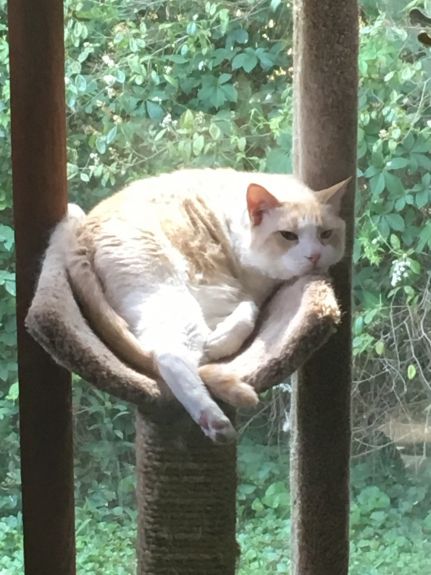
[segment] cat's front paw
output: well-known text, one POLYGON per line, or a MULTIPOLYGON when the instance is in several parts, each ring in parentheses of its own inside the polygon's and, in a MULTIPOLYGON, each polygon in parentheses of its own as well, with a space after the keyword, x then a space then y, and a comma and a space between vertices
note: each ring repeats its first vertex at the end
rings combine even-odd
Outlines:
POLYGON ((237 352, 240 348, 244 340, 232 333, 222 333, 216 329, 208 336, 205 346, 205 355, 210 360, 216 360, 227 357, 237 352))
POLYGON ((199 373, 207 387, 214 396, 235 407, 254 407, 259 401, 258 395, 252 386, 242 381, 239 377, 225 369, 223 365, 215 364, 200 366, 199 373))
POLYGON ((258 404, 259 400, 258 396, 256 392, 253 387, 246 383, 238 380, 235 384, 225 391, 224 396, 220 398, 222 399, 231 405, 238 408, 242 407, 247 408, 254 407, 258 404))

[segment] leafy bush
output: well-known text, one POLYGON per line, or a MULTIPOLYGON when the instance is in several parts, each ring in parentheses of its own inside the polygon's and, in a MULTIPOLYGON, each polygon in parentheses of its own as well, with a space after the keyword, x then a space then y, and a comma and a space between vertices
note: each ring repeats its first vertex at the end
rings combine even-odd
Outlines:
MULTIPOLYGON (((407 11, 397 13, 397 23, 386 14, 372 15, 362 28, 359 66, 361 77, 360 95, 358 167, 359 183, 357 199, 356 240, 353 259, 355 268, 354 292, 357 308, 354 324, 355 377, 357 381, 354 405, 358 421, 365 421, 375 429, 381 424, 389 408, 396 404, 430 399, 429 384, 426 373, 431 361, 431 343, 426 334, 430 329, 430 300, 429 250, 431 246, 431 229, 429 219, 429 204, 431 197, 430 155, 431 135, 429 77, 431 57, 417 41, 415 32, 406 30, 407 11)), ((368 430, 363 428, 359 433, 368 435, 368 430)))
POLYGON ((70 131, 69 172, 71 191, 82 200, 91 195, 90 202, 126 181, 145 174, 169 170, 182 165, 235 165, 239 167, 285 170, 289 160, 291 115, 290 108, 290 87, 285 75, 291 64, 285 30, 290 24, 290 11, 280 2, 217 2, 151 3, 148 7, 124 6, 112 0, 105 2, 102 10, 95 2, 68 0, 66 4, 67 80, 66 84, 70 131))

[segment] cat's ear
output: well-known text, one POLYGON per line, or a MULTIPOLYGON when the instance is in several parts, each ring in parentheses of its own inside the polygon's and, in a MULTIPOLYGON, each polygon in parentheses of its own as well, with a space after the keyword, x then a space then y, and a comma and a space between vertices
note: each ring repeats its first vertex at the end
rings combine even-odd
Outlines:
POLYGON ((258 225, 262 222, 263 214, 274 208, 278 207, 282 204, 261 185, 252 183, 248 186, 247 193, 247 206, 250 219, 253 225, 258 225))
POLYGON ((347 191, 349 182, 351 181, 352 177, 350 177, 328 188, 315 192, 319 201, 319 202, 331 205, 338 214, 341 205, 341 201, 344 196, 345 192, 347 191))

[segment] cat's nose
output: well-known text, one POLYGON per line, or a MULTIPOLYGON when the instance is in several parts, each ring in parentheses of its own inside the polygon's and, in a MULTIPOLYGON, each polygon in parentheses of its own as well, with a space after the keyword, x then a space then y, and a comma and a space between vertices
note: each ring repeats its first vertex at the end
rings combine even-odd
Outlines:
POLYGON ((306 256, 309 261, 314 265, 312 266, 316 266, 320 259, 321 255, 320 253, 316 252, 314 254, 313 252, 310 256, 306 256))

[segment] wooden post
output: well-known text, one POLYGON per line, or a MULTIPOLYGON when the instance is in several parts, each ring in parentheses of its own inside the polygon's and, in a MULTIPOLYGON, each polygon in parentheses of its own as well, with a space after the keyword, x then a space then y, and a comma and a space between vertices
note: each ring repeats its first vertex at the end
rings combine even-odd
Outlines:
MULTIPOLYGON (((348 570, 349 455, 350 449, 351 324, 351 257, 353 232, 354 184, 352 180, 350 193, 343 206, 343 216, 347 223, 347 244, 346 257, 333 271, 335 289, 342 311, 342 325, 328 343, 319 350, 299 373, 293 392, 292 413, 293 440, 291 461, 293 548, 293 575, 345 575, 348 570)), ((323 188, 355 174, 356 168, 357 84, 358 8, 356 0, 333 0, 329 3, 318 0, 295 0, 294 8, 295 50, 295 75, 294 79, 295 101, 295 171, 313 190, 323 188)))
POLYGON ((10 51, 14 212, 16 245, 18 352, 20 392, 21 471, 22 477, 25 575, 74 575, 75 569, 73 489, 73 458, 70 375, 56 365, 25 331, 24 321, 32 296, 50 231, 65 213, 67 207, 64 75, 63 0, 9 0, 9 31, 10 51))

